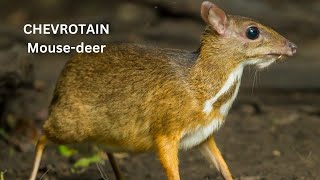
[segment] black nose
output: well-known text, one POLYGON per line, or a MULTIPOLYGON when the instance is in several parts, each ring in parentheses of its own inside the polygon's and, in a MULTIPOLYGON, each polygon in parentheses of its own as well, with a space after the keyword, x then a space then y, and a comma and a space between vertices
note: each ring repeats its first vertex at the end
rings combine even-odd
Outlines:
POLYGON ((292 52, 292 54, 295 54, 297 51, 297 45, 294 43, 289 41, 288 44, 288 45, 292 52))

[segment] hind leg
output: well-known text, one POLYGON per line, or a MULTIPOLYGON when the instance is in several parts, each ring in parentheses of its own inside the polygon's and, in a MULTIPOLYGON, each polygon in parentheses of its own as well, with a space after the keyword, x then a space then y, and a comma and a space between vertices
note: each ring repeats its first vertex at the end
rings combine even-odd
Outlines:
POLYGON ((115 159, 112 153, 108 153, 107 151, 107 155, 110 163, 115 174, 117 180, 124 180, 124 179, 117 164, 115 159))
POLYGON ((47 139, 45 135, 41 135, 37 143, 36 148, 34 160, 33 164, 32 173, 29 179, 30 180, 35 180, 36 178, 39 167, 41 160, 42 155, 45 148, 46 143, 46 139, 47 139))

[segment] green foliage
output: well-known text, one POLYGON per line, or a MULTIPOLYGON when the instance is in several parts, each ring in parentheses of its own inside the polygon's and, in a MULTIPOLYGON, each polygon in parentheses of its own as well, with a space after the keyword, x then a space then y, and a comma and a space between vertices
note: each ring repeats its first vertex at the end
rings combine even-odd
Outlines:
POLYGON ((75 149, 73 149, 64 145, 59 145, 57 149, 59 154, 63 156, 68 158, 75 155, 75 154, 79 154, 76 157, 77 161, 74 163, 72 168, 71 169, 71 173, 77 173, 81 172, 91 165, 97 163, 104 164, 103 153, 102 155, 101 151, 96 152, 92 155, 88 157, 81 157, 83 155, 80 153, 75 149), (78 160, 79 155, 80 157, 78 160))
POLYGON ((103 163, 104 161, 99 154, 96 154, 90 157, 87 157, 81 158, 75 162, 74 167, 75 168, 85 168, 89 166, 91 165, 89 164, 96 163, 103 163))
POLYGON ((60 155, 67 157, 70 157, 77 153, 78 153, 78 151, 74 149, 68 148, 67 146, 63 145, 59 145, 58 147, 58 151, 60 155))

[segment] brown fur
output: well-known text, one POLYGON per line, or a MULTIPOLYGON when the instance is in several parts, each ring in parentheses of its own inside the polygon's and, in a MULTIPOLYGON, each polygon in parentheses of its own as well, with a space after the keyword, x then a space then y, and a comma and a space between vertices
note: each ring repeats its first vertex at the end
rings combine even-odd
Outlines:
MULTIPOLYGON (((181 133, 182 128, 189 129, 202 124, 206 124, 212 118, 205 118, 202 112, 204 102, 218 92, 223 85, 231 71, 235 69, 237 65, 247 58, 247 51, 260 44, 252 45, 246 50, 238 44, 217 36, 211 28, 207 27, 202 40, 200 51, 193 53, 181 50, 161 49, 153 48, 140 45, 127 44, 111 45, 106 47, 107 51, 103 54, 80 54, 71 59, 66 65, 58 81, 51 107, 49 119, 44 125, 44 129, 49 138, 56 142, 65 143, 83 142, 87 140, 98 142, 112 147, 134 151, 150 150, 154 145, 153 140, 155 134, 162 134, 181 133)), ((221 99, 217 104, 222 104, 233 95, 229 93, 227 97, 221 99)), ((234 19, 241 25, 241 18, 232 16, 230 22, 234 19)), ((268 44, 264 49, 271 48, 268 44)), ((250 20, 245 19, 244 24, 250 20)), ((270 31, 273 36, 274 31, 270 31)))
MULTIPOLYGON (((128 44, 107 45, 105 54, 78 54, 67 63, 58 80, 51 105, 49 117, 43 126, 45 135, 51 140, 57 143, 73 143, 92 142, 104 145, 110 151, 121 151, 140 152, 155 150, 158 154, 161 162, 167 173, 169 179, 179 180, 178 165, 178 152, 179 142, 182 137, 183 133, 191 131, 199 127, 208 125, 214 119, 225 119, 219 112, 219 108, 232 97, 236 90, 237 80, 226 93, 219 97, 214 104, 212 112, 206 115, 203 111, 205 101, 213 97, 221 89, 228 78, 229 74, 248 59, 263 58, 269 59, 268 53, 281 54, 287 50, 286 44, 287 40, 274 31, 250 19, 237 16, 228 16, 223 28, 223 34, 219 34, 209 25, 204 32, 199 50, 195 52, 189 52, 181 50, 163 49, 140 45, 128 44), (258 26, 261 31, 261 38, 254 40, 247 40, 244 33, 247 27, 252 25, 258 26)), ((218 160, 226 179, 233 179, 221 155, 212 138, 207 141, 203 143, 218 160)), ((221 16, 225 13, 216 13, 221 16)), ((209 8, 203 12, 209 12, 209 8)), ((205 9, 211 6, 204 6, 205 9)))
POLYGON ((189 53, 183 51, 161 50, 153 49, 143 46, 127 44, 108 46, 106 54, 88 55, 78 55, 68 62, 59 79, 50 111, 50 117, 43 127, 49 138, 59 143, 67 143, 82 142, 88 140, 104 144, 113 147, 131 151, 138 151, 149 150, 154 146, 153 139, 156 134, 173 134, 177 133, 178 128, 187 126, 188 121, 196 121, 196 119, 185 120, 195 116, 201 117, 202 113, 197 112, 201 105, 193 95, 193 90, 187 77, 188 72, 187 68, 192 66, 195 62, 197 54, 189 53), (188 63, 176 57, 180 53, 186 53, 182 56, 191 57, 188 63), (174 59, 170 59, 173 55, 174 59))

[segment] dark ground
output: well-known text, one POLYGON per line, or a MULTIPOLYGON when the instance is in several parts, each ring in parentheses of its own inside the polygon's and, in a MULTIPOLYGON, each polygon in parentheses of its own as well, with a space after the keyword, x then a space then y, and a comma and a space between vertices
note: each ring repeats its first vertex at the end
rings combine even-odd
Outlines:
MULTIPOLYGON (((146 0, 110 2, 97 0, 92 3, 88 1, 70 1, 32 0, 27 2, 3 0, 0 4, 0 77, 3 77, 3 69, 18 70, 19 81, 14 81, 9 88, 3 89, 3 78, 0 78, 0 111, 1 116, 0 137, 0 180, 26 179, 30 173, 35 143, 47 114, 47 109, 57 76, 70 55, 26 55, 26 42, 35 42, 51 44, 76 44, 80 41, 99 43, 107 43, 111 41, 126 41, 150 44, 157 46, 195 50, 198 46, 200 34, 203 28, 199 15, 200 0, 152 1, 146 0), (42 35, 26 36, 21 31, 21 27, 28 22, 34 23, 71 22, 103 23, 110 22, 112 33, 107 36, 46 36, 42 35), (18 62, 9 67, 1 66, 5 62, 18 62), (29 68, 29 64, 33 64, 33 68, 29 68)), ((241 90, 225 125, 215 135, 219 146, 235 178, 243 180, 320 180, 320 50, 320 2, 315 0, 299 1, 254 0, 238 1, 216 1, 229 12, 256 18, 273 27, 299 46, 298 55, 288 61, 273 66, 257 76, 253 68, 245 73, 241 90)), ((39 174, 44 179, 103 179, 95 162, 86 168, 74 169, 75 161, 96 153, 96 148, 91 145, 80 145, 75 149, 81 149, 79 153, 69 158, 62 156, 56 145, 50 144, 45 152, 39 174)), ((154 153, 136 155, 120 154, 116 156, 127 179, 165 179, 164 173, 154 153)), ((222 179, 214 168, 207 163, 196 149, 181 153, 180 173, 183 179, 222 179)), ((114 179, 110 165, 107 163, 101 167, 109 179, 114 179)), ((102 153, 101 158, 106 159, 102 153)))

